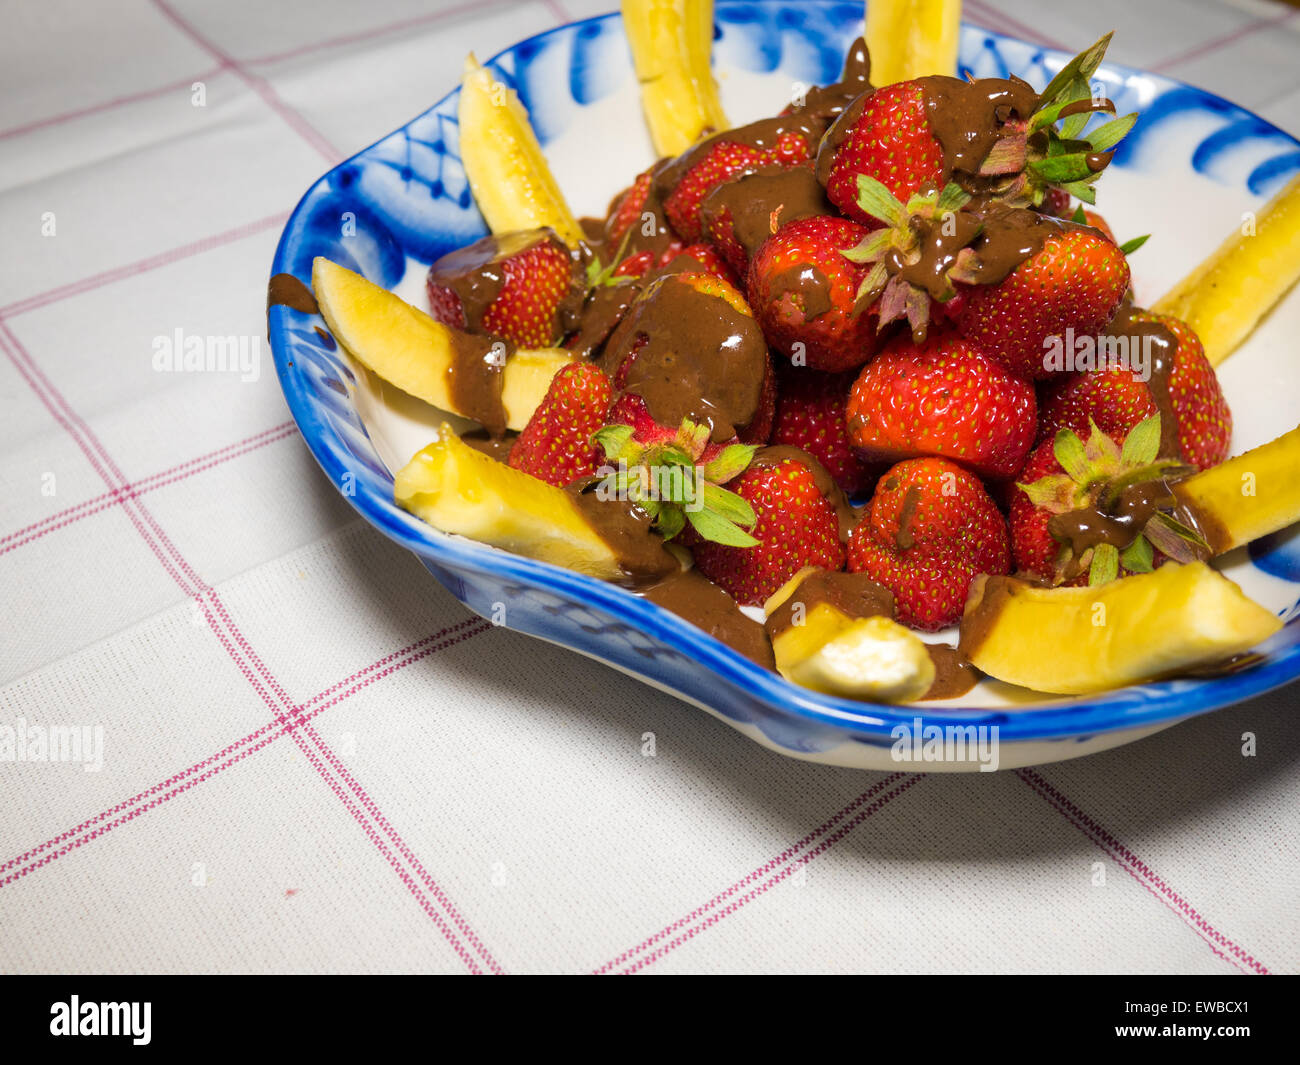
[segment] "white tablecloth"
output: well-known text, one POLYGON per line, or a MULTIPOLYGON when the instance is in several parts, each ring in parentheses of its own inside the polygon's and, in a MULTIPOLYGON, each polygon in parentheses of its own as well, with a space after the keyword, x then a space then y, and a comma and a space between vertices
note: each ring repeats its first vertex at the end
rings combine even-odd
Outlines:
MULTIPOLYGON (((1300 970, 1300 723, 1295 686, 1111 753, 1034 770, 962 777, 873 775, 808 765, 767 752, 696 710, 585 659, 474 619, 414 561, 360 521, 319 472, 289 419, 265 350, 259 379, 153 371, 156 336, 261 335, 268 264, 286 213, 320 172, 420 111, 454 85, 462 58, 611 6, 612 0, 512 3, 379 0, 6 0, 0 42, 0 571, 0 724, 47 736, 60 726, 87 726, 85 755, 102 736, 102 765, 27 758, 0 763, 0 971, 449 971, 1022 970, 1270 972, 1300 970), (1256 735, 1257 756, 1242 757, 1245 732, 1256 735), (656 735, 656 757, 642 756, 645 732, 656 735)), ((1055 44, 1079 46, 1116 27, 1112 57, 1202 84, 1300 132, 1300 12, 1263 0, 1092 0, 1085 4, 990 0, 967 4, 971 21, 1055 44)))

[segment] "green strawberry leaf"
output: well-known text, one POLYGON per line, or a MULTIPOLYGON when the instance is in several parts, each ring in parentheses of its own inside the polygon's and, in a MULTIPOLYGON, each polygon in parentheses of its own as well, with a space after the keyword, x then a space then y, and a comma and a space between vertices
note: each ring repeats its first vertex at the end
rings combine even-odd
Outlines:
POLYGON ((706 481, 716 484, 724 484, 733 479, 748 467, 757 449, 757 445, 733 444, 723 449, 721 453, 703 467, 703 475, 706 481))
POLYGON ((1133 238, 1120 245, 1120 250, 1127 256, 1145 244, 1149 238, 1150 234, 1133 238))
POLYGON ((635 458, 640 458, 640 447, 632 441, 634 430, 633 426, 622 424, 612 424, 601 428, 592 435, 592 442, 602 448, 610 461, 616 461, 620 458, 626 459, 630 466, 634 460, 628 453, 633 448, 636 452, 635 458))
POLYGON ((1114 545, 1107 543, 1099 543, 1093 548, 1089 574, 1089 586, 1097 586, 1105 584, 1117 578, 1120 558, 1119 551, 1114 545))
POLYGON ((1158 455, 1161 439, 1161 415, 1157 412, 1137 424, 1129 433, 1122 444, 1121 463, 1128 467, 1145 466, 1154 462, 1158 455))
POLYGON ((889 229, 877 229, 852 248, 840 251, 842 255, 851 261, 857 263, 877 262, 889 247, 894 233, 889 229))
POLYGON ((857 178, 858 192, 858 205, 867 214, 893 228, 899 226, 905 218, 904 206, 879 180, 869 175, 859 174, 857 178))
POLYGON ((1067 474, 1049 474, 1030 484, 1017 484, 1036 508, 1044 509, 1054 514, 1064 513, 1077 507, 1077 487, 1073 479, 1067 474))
POLYGON ((1092 175, 1092 178, 1081 181, 1060 183, 1058 187, 1069 193, 1076 198, 1090 205, 1096 205, 1096 193, 1091 183, 1098 175, 1092 175))
POLYGON ((657 527, 658 532, 662 535, 665 540, 672 540, 685 528, 686 520, 685 512, 679 507, 668 507, 661 510, 657 527))
POLYGON ((1140 534, 1130 545, 1120 553, 1120 562, 1126 571, 1133 573, 1147 573, 1153 570, 1153 554, 1150 542, 1140 534))
MULTIPOLYGON (((1050 104, 1066 94, 1067 90, 1081 81, 1087 86, 1103 59, 1113 34, 1113 30, 1101 38, 1091 46, 1071 59, 1052 80, 1042 94, 1041 99, 1050 104)), ((1084 96, 1089 95, 1089 90, 1085 90, 1084 96)))
POLYGON ((1095 152, 1105 152, 1115 147, 1131 130, 1139 117, 1138 113, 1134 112, 1124 116, 1116 118, 1103 124, 1085 138, 1095 152))
POLYGON ((1078 435, 1068 428, 1059 429, 1054 439, 1053 450, 1054 456, 1065 472, 1075 483, 1082 484, 1087 482, 1092 472, 1085 450, 1085 445, 1078 435))
POLYGON ((732 522, 712 511, 707 509, 698 511, 692 510, 686 512, 686 519, 699 535, 706 540, 724 545, 745 548, 758 546, 759 542, 732 522))
POLYGON ((967 205, 971 200, 972 196, 956 183, 950 181, 941 192, 935 204, 936 211, 941 214, 956 211, 967 205))
POLYGON ((1084 225, 1088 224, 1087 216, 1082 204, 1077 205, 1071 221, 1077 224, 1084 225))
POLYGON ((752 505, 744 497, 705 481, 702 492, 704 508, 710 510, 729 521, 752 528, 757 520, 752 505))
POLYGON ((1073 183, 1086 179, 1097 173, 1088 164, 1089 152, 1072 152, 1047 156, 1029 164, 1029 169, 1046 182, 1057 184, 1073 183))

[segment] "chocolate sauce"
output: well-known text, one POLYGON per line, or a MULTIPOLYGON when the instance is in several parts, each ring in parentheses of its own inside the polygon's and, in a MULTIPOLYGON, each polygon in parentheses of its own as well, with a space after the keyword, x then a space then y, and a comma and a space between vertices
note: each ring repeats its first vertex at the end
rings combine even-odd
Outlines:
POLYGON ((446 372, 446 380, 452 408, 458 413, 480 423, 492 437, 500 437, 505 433, 507 420, 502 397, 504 364, 514 350, 509 342, 488 336, 450 330, 450 359, 446 372))
POLYGON ((1122 489, 1108 512, 1095 507, 1082 508, 1051 516, 1048 522, 1048 532, 1056 540, 1069 546, 1076 561, 1084 552, 1102 544, 1107 544, 1122 552, 1135 541, 1151 518, 1161 509, 1172 510, 1178 505, 1167 481, 1157 479, 1133 484, 1122 489))
POLYGON ((726 300, 700 291, 672 275, 653 280, 616 328, 601 357, 601 366, 614 377, 629 355, 635 355, 624 369, 622 389, 641 396, 656 423, 671 426, 679 425, 684 418, 710 426, 712 440, 719 442, 731 438, 755 416, 768 357, 766 340, 756 320, 732 307, 726 300))
POLYGON ((1072 223, 1028 209, 1011 207, 996 201, 973 203, 970 211, 980 221, 981 231, 971 247, 975 253, 973 268, 976 283, 988 285, 1000 283, 1023 262, 1037 254, 1051 235, 1061 233, 1072 227, 1072 223))
POLYGON ((1027 82, 1015 77, 1008 79, 980 79, 973 82, 942 75, 919 78, 930 131, 942 149, 944 182, 950 177, 972 192, 982 190, 988 181, 981 181, 980 169, 1002 133, 1003 128, 1011 119, 1028 120, 1037 108, 1038 96, 1027 82))
POLYGON ((602 285, 592 290, 585 303, 575 333, 566 341, 565 346, 580 358, 588 359, 597 355, 645 286, 640 279, 631 279, 611 285, 602 285))
POLYGON ((267 295, 267 311, 273 306, 282 305, 306 314, 316 314, 320 312, 317 302, 310 288, 295 276, 288 273, 278 273, 269 279, 267 295))
POLYGON ((693 569, 671 574, 664 579, 641 589, 638 594, 690 622, 764 668, 773 670, 775 666, 771 645, 762 625, 745 615, 726 591, 693 569))
POLYGON ((904 500, 900 512, 898 529, 895 538, 895 545, 900 552, 910 549, 915 543, 913 524, 916 510, 919 504, 921 493, 920 485, 914 485, 910 486, 904 496, 904 500))
POLYGON ((831 282, 818 267, 810 263, 800 263, 773 278, 769 287, 769 297, 774 305, 786 307, 784 312, 793 318, 796 308, 804 321, 808 322, 831 310, 834 306, 831 296, 831 282))
POLYGON ((601 499, 596 490, 602 479, 598 477, 590 477, 578 481, 564 489, 584 519, 614 554, 627 584, 639 585, 660 580, 680 569, 678 561, 667 549, 662 538, 652 530, 650 515, 629 500, 601 499))
POLYGON ((493 437, 485 430, 479 429, 464 433, 460 438, 464 443, 489 456, 503 463, 508 463, 510 452, 519 435, 517 432, 508 432, 498 437, 493 437))
POLYGON ((750 256, 781 225, 804 218, 828 214, 832 209, 810 165, 791 167, 768 167, 719 185, 706 197, 701 206, 701 221, 707 233, 716 221, 729 220, 734 238, 750 256))
POLYGON ((850 504, 845 494, 818 459, 803 449, 788 445, 770 445, 761 447, 755 452, 748 469, 775 467, 786 461, 794 461, 805 465, 812 473, 817 490, 835 509, 841 542, 846 542, 859 517, 858 513, 850 504))
POLYGON ((923 698, 928 700, 956 698, 967 693, 979 681, 980 673, 964 656, 958 648, 941 644, 926 644, 927 649, 935 669, 935 679, 923 698))
POLYGON ((989 635, 1006 605, 1014 597, 1032 587, 1032 583, 1016 577, 1006 576, 978 575, 971 584, 964 613, 961 620, 957 650, 968 662, 976 656, 978 651, 989 635))
POLYGON ((765 626, 768 634, 773 640, 806 618, 817 605, 826 604, 848 617, 856 619, 874 616, 894 617, 894 598, 889 589, 873 581, 865 574, 818 569, 803 579, 791 594, 768 618, 765 626))
POLYGON ((1158 321, 1145 316, 1146 312, 1134 307, 1131 301, 1124 300, 1105 332, 1106 337, 1123 338, 1131 361, 1136 351, 1150 356, 1150 376, 1146 384, 1153 403, 1161 418, 1161 438, 1159 458, 1182 459, 1178 417, 1172 402, 1170 384, 1178 343, 1174 334, 1158 321))

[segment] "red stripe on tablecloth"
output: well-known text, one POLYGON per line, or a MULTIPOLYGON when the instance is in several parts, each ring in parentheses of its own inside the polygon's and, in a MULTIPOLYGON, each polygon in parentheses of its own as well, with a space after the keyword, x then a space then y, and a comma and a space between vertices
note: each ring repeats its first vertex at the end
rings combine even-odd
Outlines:
POLYGON ((1026 40, 1051 47, 1068 50, 1068 46, 1059 41, 1045 35, 1037 28, 1010 16, 994 5, 977 0, 967 0, 967 7, 980 19, 985 20, 990 29, 1007 31, 1026 40))
POLYGON ((1289 10, 1277 15, 1266 17, 1164 60, 1148 69, 1157 72, 1165 71, 1170 67, 1183 63, 1210 53, 1261 30, 1284 23, 1297 16, 1300 12, 1289 10))
POLYGON ((274 111, 331 165, 341 162, 343 155, 302 114, 282 101, 270 83, 263 78, 244 69, 241 64, 200 33, 186 20, 173 10, 166 0, 152 0, 155 7, 181 32, 220 63, 228 67, 256 93, 274 111))
POLYGON ((1086 836, 1118 862, 1153 895, 1182 918, 1204 939, 1214 952, 1226 961, 1259 974, 1268 974, 1269 970, 1252 955, 1219 932, 1196 910, 1111 833, 1086 814, 1033 768, 1015 770, 1018 777, 1086 836), (1232 957, 1224 954, 1220 947, 1229 951, 1232 957))
POLYGON ((225 69, 224 64, 169 84, 113 98, 106 101, 50 116, 19 126, 0 131, 0 139, 5 139, 29 133, 58 124, 181 90, 220 73, 225 69))
POLYGON ((464 3, 425 14, 295 47, 285 51, 258 56, 241 60, 243 64, 269 64, 330 48, 351 44, 402 30, 435 23, 459 14, 482 11, 503 6, 503 0, 470 0, 464 3))
MULTIPOLYGON (((122 508, 157 559, 182 590, 201 604, 212 630, 247 681, 276 716, 282 719, 296 710, 281 685, 260 660, 229 615, 218 594, 201 580, 137 496, 126 490, 122 508), (230 637, 220 629, 218 618, 226 624, 230 637), (249 658, 241 657, 230 636, 249 658), (277 708, 275 695, 284 706, 277 708)), ((124 491, 129 483, 91 429, 56 390, 1 318, 0 336, 6 339, 5 351, 58 423, 68 432, 109 487, 124 491)), ((482 971, 457 938, 432 908, 406 870, 401 867, 365 817, 343 793, 342 788, 296 729, 290 733, 312 766, 341 801, 430 916, 434 917, 439 930, 474 972, 482 971)), ((478 943, 473 944, 494 971, 501 971, 486 950, 478 943)), ((402 848, 406 846, 390 827, 388 836, 402 848)), ((357 796, 374 805, 361 791, 357 796)))
MULTIPOLYGON (((898 776, 905 777, 892 790, 882 794, 814 848, 788 862, 769 880, 709 915, 705 920, 688 928, 675 938, 652 952, 637 959, 621 972, 627 976, 645 968, 742 908, 785 879, 798 868, 809 864, 850 834, 857 826, 922 779, 925 774, 898 774, 881 782, 877 789, 898 776)), ((861 795, 851 806, 855 806, 863 799, 861 795)), ((741 886, 742 881, 731 889, 741 886)))
POLYGON ((115 268, 15 302, 0 308, 0 318, 11 318, 61 300, 157 269, 170 264, 282 225, 289 217, 289 212, 281 212, 123 266, 115 268))
POLYGON ((594 975, 607 973, 715 907, 755 880, 771 872, 788 861, 806 846, 818 838, 872 797, 907 774, 894 773, 881 780, 807 835, 764 863, 710 900, 595 970, 594 975))
POLYGON ((207 454, 133 482, 122 489, 101 494, 0 538, 0 555, 122 502, 128 493, 139 495, 173 484, 284 439, 297 435, 296 423, 288 422, 207 454))
MULTIPOLYGON (((258 729, 190 767, 115 805, 76 826, 61 833, 0 865, 0 873, 13 868, 121 813, 156 796, 144 809, 150 809, 183 792, 294 729, 374 683, 429 656, 490 630, 493 626, 476 617, 470 617, 455 625, 446 627, 359 670, 304 702, 294 720, 286 725, 283 718, 278 716, 258 729), (251 744, 253 748, 206 772, 207 767, 251 744), (262 743, 255 742, 269 733, 274 733, 262 743)), ((23 870, 0 882, 1 886, 49 862, 144 811, 140 810, 116 821, 110 826, 74 843, 48 859, 30 864, 23 870)))

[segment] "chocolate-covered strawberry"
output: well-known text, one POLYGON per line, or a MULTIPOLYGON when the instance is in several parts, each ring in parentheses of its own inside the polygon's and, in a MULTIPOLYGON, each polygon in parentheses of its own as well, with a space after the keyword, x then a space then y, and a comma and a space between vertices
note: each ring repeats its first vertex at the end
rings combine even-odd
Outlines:
POLYGON ((862 242, 868 230, 851 220, 827 215, 801 219, 784 225, 761 245, 750 263, 747 285, 748 296, 769 343, 797 365, 830 372, 844 371, 861 365, 870 358, 876 347, 876 322, 874 316, 859 312, 856 299, 867 268, 846 258, 843 251, 862 242))
POLYGON ((551 229, 542 229, 485 237, 434 262, 427 277, 427 290, 433 318, 465 331, 501 337, 525 348, 554 346, 574 324, 582 305, 585 289, 583 276, 569 249, 551 229))

